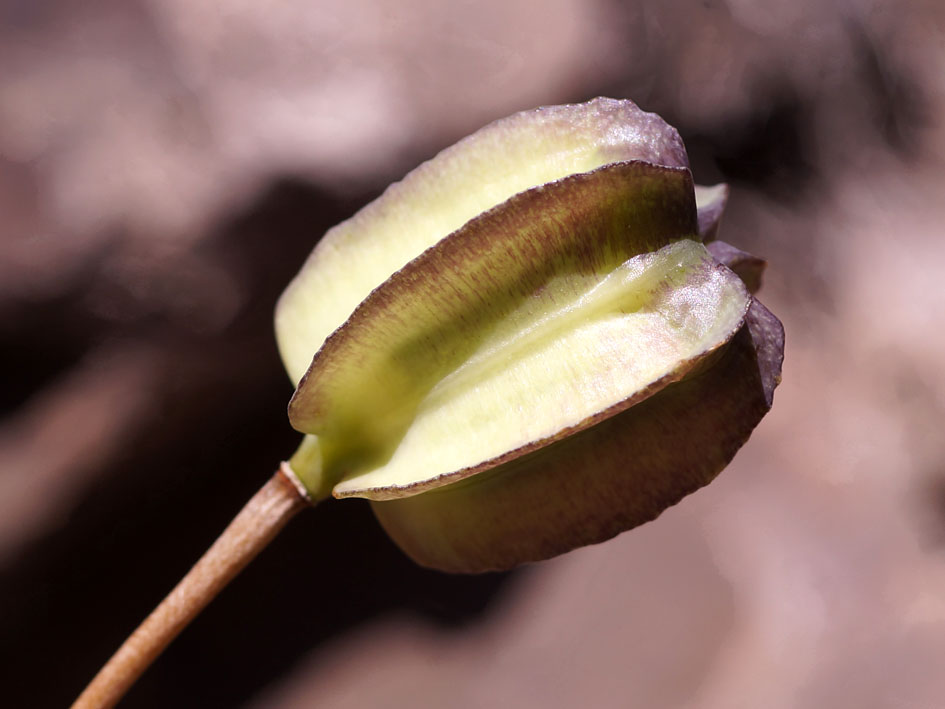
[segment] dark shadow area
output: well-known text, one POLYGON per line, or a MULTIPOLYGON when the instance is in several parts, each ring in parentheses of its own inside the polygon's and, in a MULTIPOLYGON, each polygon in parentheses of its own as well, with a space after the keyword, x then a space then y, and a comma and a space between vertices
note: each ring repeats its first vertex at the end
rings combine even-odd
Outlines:
MULTIPOLYGON (((0 575, 0 656, 6 658, 5 706, 56 707, 67 705, 131 630, 171 588, 300 439, 285 418, 291 389, 275 349, 271 318, 276 299, 320 234, 374 195, 340 201, 297 179, 279 182, 242 214, 225 224, 205 246, 246 289, 245 305, 223 332, 203 336, 164 317, 123 326, 160 350, 163 365, 148 428, 112 459, 62 528, 29 546, 0 575)), ((329 639, 380 614, 414 611, 453 628, 471 621, 487 610, 509 576, 453 577, 417 568, 386 539, 365 503, 331 501, 301 515, 170 648, 129 695, 122 707, 228 707, 246 701, 302 655, 329 639)), ((57 361, 36 359, 35 373, 25 378, 20 400, 56 369, 57 361)), ((78 318, 76 341, 87 347, 102 335, 78 318)), ((7 337, 42 340, 25 319, 7 337)), ((67 359, 76 354, 64 347, 58 355, 67 359)), ((128 335, 120 330, 107 333, 112 338, 128 335)))
POLYGON ((756 87, 752 92, 753 98, 749 112, 729 118, 712 136, 698 136, 694 142, 698 143, 700 138, 708 141, 719 169, 727 181, 748 185, 785 204, 798 204, 805 200, 807 190, 819 188, 812 165, 815 161, 811 140, 813 131, 810 108, 800 96, 787 86, 766 85, 756 87))
POLYGON ((12 413, 65 372, 77 364, 93 343, 102 339, 103 325, 100 319, 83 308, 81 303, 95 276, 95 266, 90 264, 80 270, 61 291, 49 299, 30 302, 5 300, 0 307, 0 371, 4 372, 3 385, 0 389, 0 418, 12 413))

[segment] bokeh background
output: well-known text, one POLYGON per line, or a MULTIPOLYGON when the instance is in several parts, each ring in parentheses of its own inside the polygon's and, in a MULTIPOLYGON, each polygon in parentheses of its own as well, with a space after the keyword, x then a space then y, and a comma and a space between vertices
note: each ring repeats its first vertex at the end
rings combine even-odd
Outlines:
POLYGON ((722 238, 769 259, 763 300, 785 322, 789 346, 775 408, 721 478, 651 523, 607 543, 508 574, 457 578, 415 568, 386 540, 364 503, 346 500, 303 515, 188 629, 130 693, 124 707, 631 707, 932 709, 945 706, 945 102, 945 6, 937 0, 478 0, 342 0, 203 3, 184 0, 0 1, 0 704, 9 707, 64 707, 296 444, 284 414, 291 388, 279 365, 270 326, 274 301, 318 237, 420 161, 486 122, 516 110, 607 95, 632 98, 680 128, 699 181, 734 186, 722 238))

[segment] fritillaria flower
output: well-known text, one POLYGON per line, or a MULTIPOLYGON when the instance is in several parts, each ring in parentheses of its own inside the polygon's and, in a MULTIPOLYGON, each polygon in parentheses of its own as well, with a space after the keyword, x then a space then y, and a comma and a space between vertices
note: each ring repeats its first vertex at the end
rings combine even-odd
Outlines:
POLYGON ((278 346, 296 390, 289 405, 289 422, 305 436, 299 449, 244 509, 202 560, 102 670, 76 705, 109 707, 181 628, 267 543, 296 511, 330 497, 367 497, 384 529, 406 553, 423 565, 457 573, 504 569, 607 539, 654 517, 711 480, 726 466, 771 406, 783 355, 783 330, 778 320, 754 298, 765 262, 716 239, 728 188, 694 186, 684 145, 673 127, 628 101, 597 99, 586 104, 541 108, 497 121, 437 155, 322 238, 279 302, 275 318, 278 346))

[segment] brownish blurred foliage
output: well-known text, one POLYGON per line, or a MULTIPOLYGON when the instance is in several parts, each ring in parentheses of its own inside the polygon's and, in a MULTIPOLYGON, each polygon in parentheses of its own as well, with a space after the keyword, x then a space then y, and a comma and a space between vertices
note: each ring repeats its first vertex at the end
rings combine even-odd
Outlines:
POLYGON ((298 520, 170 649, 126 699, 127 707, 519 707, 939 707, 945 704, 945 328, 943 219, 945 215, 945 6, 932 0, 720 1, 507 0, 470 3, 343 1, 204 4, 174 0, 48 2, 2 0, 0 4, 0 527, 0 634, 4 707, 63 706, 188 567, 296 441, 283 410, 292 390, 276 356, 270 325, 275 300, 318 237, 419 161, 491 119, 528 107, 608 95, 631 98, 678 126, 688 144, 697 180, 734 186, 723 238, 770 261, 763 299, 787 327, 788 351, 775 409, 721 479, 640 530, 511 575, 459 579, 415 568, 394 549, 359 502, 330 503, 298 520))

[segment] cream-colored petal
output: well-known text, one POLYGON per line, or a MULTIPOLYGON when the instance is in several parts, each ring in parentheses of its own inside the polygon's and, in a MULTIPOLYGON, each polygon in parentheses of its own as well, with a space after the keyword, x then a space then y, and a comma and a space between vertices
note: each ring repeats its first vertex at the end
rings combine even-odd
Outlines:
POLYGON ((474 217, 522 191, 576 173, 586 172, 615 161, 641 160, 674 167, 689 167, 684 147, 676 131, 656 115, 644 112, 631 102, 601 98, 585 104, 548 107, 520 113, 491 124, 424 163, 349 220, 331 229, 320 241, 302 269, 283 294, 276 310, 275 325, 279 349, 292 381, 297 383, 327 336, 347 319, 358 304, 374 289, 405 264, 474 217))

